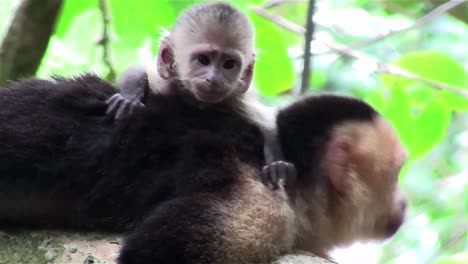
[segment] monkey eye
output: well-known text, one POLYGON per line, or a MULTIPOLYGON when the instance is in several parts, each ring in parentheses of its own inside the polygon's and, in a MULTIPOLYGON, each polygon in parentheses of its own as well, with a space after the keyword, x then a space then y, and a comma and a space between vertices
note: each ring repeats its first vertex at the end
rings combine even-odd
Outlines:
POLYGON ((203 65, 206 66, 210 64, 210 58, 209 60, 208 56, 204 55, 199 55, 197 58, 198 62, 203 65))
POLYGON ((236 66, 236 62, 233 60, 229 60, 227 61, 223 64, 223 68, 226 69, 232 69, 236 66))

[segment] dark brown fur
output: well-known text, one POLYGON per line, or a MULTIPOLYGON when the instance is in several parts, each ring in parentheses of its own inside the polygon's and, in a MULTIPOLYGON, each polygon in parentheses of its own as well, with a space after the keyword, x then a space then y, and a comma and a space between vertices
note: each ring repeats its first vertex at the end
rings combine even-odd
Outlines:
POLYGON ((258 126, 241 113, 226 111, 223 105, 200 106, 197 102, 181 97, 149 96, 146 107, 130 120, 116 124, 105 115, 106 108, 105 99, 117 91, 94 75, 73 79, 60 79, 49 81, 33 79, 20 82, 0 90, 0 194, 4 205, 12 205, 19 197, 23 197, 15 211, 0 210, 0 222, 16 222, 41 226, 54 216, 54 227, 69 227, 102 230, 130 231, 119 258, 119 263, 238 263, 267 262, 279 255, 297 249, 304 249, 322 255, 335 246, 349 243, 357 239, 370 239, 390 236, 400 226, 404 207, 398 198, 395 174, 399 168, 393 168, 398 143, 390 127, 386 127, 375 111, 363 102, 345 97, 327 96, 308 98, 285 109, 278 116, 279 135, 286 156, 299 165, 298 182, 290 191, 291 200, 283 189, 274 191, 259 182, 260 167, 263 163, 263 136, 258 126), (389 152, 374 163, 385 170, 371 171, 365 163, 362 171, 358 163, 366 158, 373 159, 373 155, 360 156, 360 132, 364 126, 375 141, 374 147, 387 146, 389 152), (66 201, 69 206, 60 205, 55 213, 49 209, 58 205, 50 201, 66 201), (382 199, 368 201, 378 193, 382 199), (27 201, 41 201, 33 205, 27 201), (361 221, 363 213, 367 221, 361 221))

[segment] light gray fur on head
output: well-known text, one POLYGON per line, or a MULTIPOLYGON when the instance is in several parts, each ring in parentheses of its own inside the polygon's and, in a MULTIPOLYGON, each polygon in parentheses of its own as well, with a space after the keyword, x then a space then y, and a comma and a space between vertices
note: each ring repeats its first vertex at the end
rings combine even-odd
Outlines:
MULTIPOLYGON (((213 40, 225 39, 226 43, 234 46, 240 48, 242 52, 248 56, 253 56, 254 38, 254 30, 247 16, 228 3, 220 2, 209 2, 207 3, 197 4, 190 7, 180 14, 175 23, 171 31, 171 35, 176 39, 187 39, 187 35, 191 35, 194 41, 215 39, 213 40), (178 35, 185 36, 182 38, 178 38, 178 35)), ((171 43, 177 45, 177 41, 171 43)))

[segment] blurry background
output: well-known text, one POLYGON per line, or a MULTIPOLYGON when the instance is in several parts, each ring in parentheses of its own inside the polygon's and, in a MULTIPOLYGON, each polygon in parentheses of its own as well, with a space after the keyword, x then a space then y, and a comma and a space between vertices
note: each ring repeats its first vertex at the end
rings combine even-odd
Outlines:
MULTIPOLYGON (((347 249, 338 250, 333 254, 340 263, 468 263, 468 72, 468 0, 443 1, 439 0, 339 0, 235 0, 231 2, 248 14, 256 29, 256 46, 258 53, 254 84, 267 105, 280 105, 304 93, 335 92, 357 96, 372 104, 392 123, 409 152, 410 159, 400 176, 400 183, 410 203, 410 208, 406 223, 394 238, 382 244, 355 245, 347 249), (311 73, 303 70, 307 11, 310 3, 314 9, 311 48, 311 73)), ((180 11, 196 1, 132 0, 0 0, 0 83, 30 75, 46 77, 52 74, 71 76, 87 71, 94 71, 112 82, 126 67, 156 55, 160 27, 169 28, 180 11)))

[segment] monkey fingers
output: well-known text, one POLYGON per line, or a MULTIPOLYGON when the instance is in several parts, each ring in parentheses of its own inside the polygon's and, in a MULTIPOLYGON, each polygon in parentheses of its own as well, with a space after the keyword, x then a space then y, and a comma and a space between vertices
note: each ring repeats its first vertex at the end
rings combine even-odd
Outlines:
POLYGON ((288 187, 294 184, 296 180, 297 174, 295 166, 291 163, 284 161, 275 161, 270 164, 263 167, 261 177, 263 184, 272 186, 274 191, 279 188, 280 184, 284 187, 288 187))
POLYGON ((124 100, 118 109, 115 115, 115 119, 118 120, 123 120, 128 118, 131 114, 132 110, 132 106, 130 102, 124 99, 124 100))
POLYGON ((121 96, 119 93, 115 94, 105 101, 108 106, 106 111, 106 115, 114 117, 121 104, 124 102, 125 98, 121 96))
POLYGON ((120 94, 115 94, 105 102, 109 105, 106 114, 113 117, 117 120, 122 120, 126 119, 131 116, 135 109, 141 107, 145 106, 141 103, 142 102, 129 100, 125 98, 120 94))

